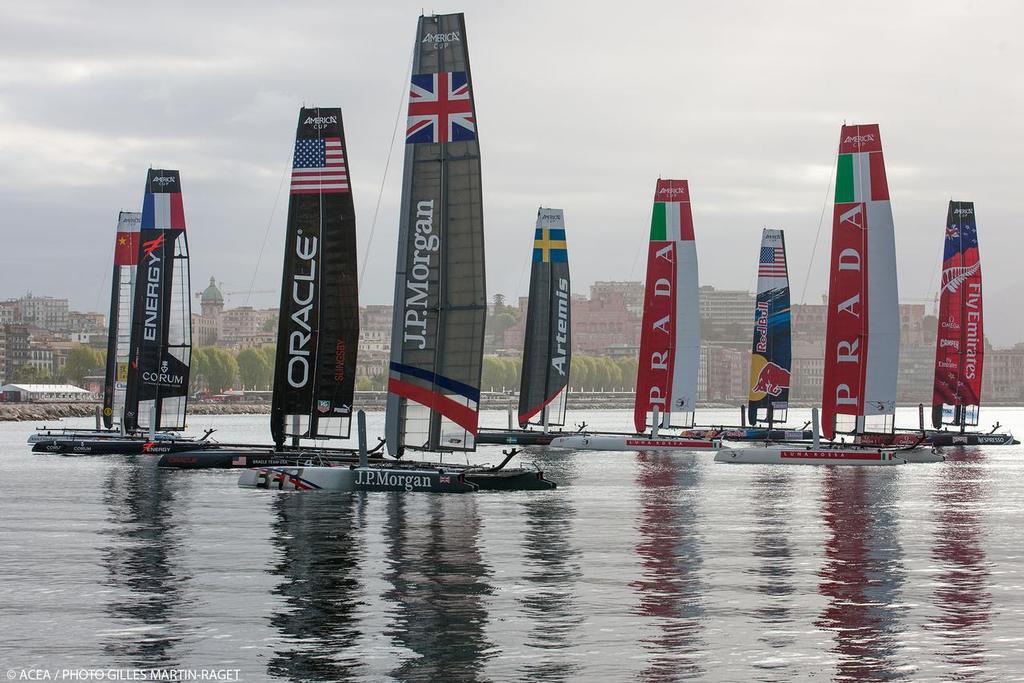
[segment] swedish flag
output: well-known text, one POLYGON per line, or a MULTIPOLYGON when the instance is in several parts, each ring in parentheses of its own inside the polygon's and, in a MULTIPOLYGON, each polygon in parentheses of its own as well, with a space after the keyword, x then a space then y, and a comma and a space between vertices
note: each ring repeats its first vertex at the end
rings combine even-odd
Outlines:
POLYGON ((533 255, 533 262, 567 262, 567 250, 564 228, 536 228, 533 255))

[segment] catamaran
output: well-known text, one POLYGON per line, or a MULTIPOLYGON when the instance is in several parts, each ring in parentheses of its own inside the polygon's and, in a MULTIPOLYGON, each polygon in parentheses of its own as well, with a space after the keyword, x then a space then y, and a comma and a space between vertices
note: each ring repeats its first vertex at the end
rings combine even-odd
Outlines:
POLYGON ((757 269, 757 292, 755 305, 747 404, 741 412, 742 425, 738 427, 724 426, 714 428, 717 435, 729 441, 806 441, 812 438, 810 429, 789 429, 784 426, 787 418, 792 361, 790 291, 784 234, 782 230, 765 228, 762 232, 757 269))
POLYGON ((978 426, 984 354, 982 279, 974 202, 949 201, 945 226, 944 249, 941 276, 931 421, 933 429, 927 429, 922 408, 919 431, 899 431, 891 435, 861 435, 862 442, 906 444, 923 436, 927 443, 938 446, 974 445, 1010 445, 1018 443, 1010 433, 998 433, 998 423, 989 434, 966 429, 978 426))
MULTIPOLYGON (((878 125, 844 125, 841 130, 835 193, 822 403, 822 433, 831 440, 842 430, 859 435, 867 431, 889 432, 895 408, 900 325, 898 303, 894 230, 878 125)), ((776 444, 747 448, 722 448, 715 461, 737 463, 836 464, 880 465, 941 460, 943 456, 921 451, 908 452, 869 446, 851 446, 841 443, 823 446, 818 441, 817 420, 815 415, 813 442, 808 445, 776 444)))
MULTIPOLYGON (((479 151, 462 14, 420 17, 411 87, 395 288, 395 301, 386 422, 386 439, 389 455, 400 460, 409 450, 448 454, 475 451, 486 307, 479 151)), ((538 469, 504 468, 514 451, 495 467, 417 462, 370 463, 362 447, 359 464, 346 467, 316 466, 276 466, 245 472, 239 485, 273 488, 346 490, 398 490, 463 492, 477 489, 537 489, 554 487, 538 469)), ((334 110, 341 139, 340 111, 334 110)), ((355 344, 343 352, 355 357, 355 344)))
POLYGON ((30 438, 34 451, 78 455, 115 454, 158 454, 206 447, 211 429, 199 440, 182 436, 188 392, 191 340, 188 253, 179 171, 149 169, 142 213, 120 212, 115 246, 102 419, 105 429, 87 430, 44 430, 30 438))
POLYGON ((477 435, 477 444, 547 445, 554 438, 565 434, 551 427, 564 427, 571 360, 571 297, 568 255, 563 210, 540 207, 538 211, 533 241, 530 286, 526 320, 518 410, 518 429, 514 429, 510 405, 508 430, 480 428, 477 435))
POLYGON ((688 184, 686 180, 658 179, 656 187, 650 235, 634 417, 635 434, 584 433, 554 438, 551 447, 591 450, 631 451, 644 450, 690 451, 718 449, 720 440, 681 435, 661 436, 658 431, 665 428, 692 428, 696 400, 700 345, 697 260, 688 184))

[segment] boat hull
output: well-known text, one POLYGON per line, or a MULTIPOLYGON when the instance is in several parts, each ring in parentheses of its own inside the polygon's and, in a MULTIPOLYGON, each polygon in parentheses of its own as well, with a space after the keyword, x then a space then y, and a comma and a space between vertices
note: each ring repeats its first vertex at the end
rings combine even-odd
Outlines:
POLYGON ((670 437, 654 437, 639 435, 626 435, 582 434, 555 438, 551 441, 550 446, 556 448, 602 451, 702 451, 717 450, 720 446, 720 441, 716 439, 705 439, 670 437))
POLYGON ((721 448, 715 456, 715 462, 734 464, 769 464, 886 466, 902 465, 906 462, 899 453, 892 450, 835 448, 804 448, 788 446, 777 447, 770 446, 755 448, 721 448))
POLYGON ((1019 445, 1018 441, 1013 438, 1012 434, 933 431, 927 431, 923 435, 919 432, 907 432, 891 434, 864 434, 857 436, 856 443, 877 446, 906 446, 921 445, 947 447, 952 446, 976 446, 1019 445))
POLYGON ((191 439, 187 440, 158 439, 154 440, 143 438, 122 437, 116 438, 104 437, 102 438, 61 438, 41 439, 33 444, 32 451, 38 453, 49 453, 70 456, 95 455, 159 455, 204 449, 204 444, 191 439))
POLYGON ((727 428, 718 433, 721 438, 733 441, 810 441, 813 437, 812 430, 795 430, 756 428, 727 428))
POLYGON ((433 470, 401 468, 366 467, 285 466, 250 469, 242 473, 238 483, 242 487, 281 490, 314 491, 362 491, 385 492, 389 491, 445 493, 469 493, 477 490, 477 486, 466 481, 461 473, 449 471, 440 468, 433 470))
POLYGON ((554 438, 565 435, 565 432, 543 432, 528 430, 490 430, 480 429, 476 436, 476 444, 481 445, 507 445, 528 446, 549 445, 554 438))
POLYGON ((289 454, 276 452, 271 449, 210 448, 205 450, 190 450, 162 455, 157 467, 181 469, 225 469, 296 465, 300 464, 301 454, 289 454))

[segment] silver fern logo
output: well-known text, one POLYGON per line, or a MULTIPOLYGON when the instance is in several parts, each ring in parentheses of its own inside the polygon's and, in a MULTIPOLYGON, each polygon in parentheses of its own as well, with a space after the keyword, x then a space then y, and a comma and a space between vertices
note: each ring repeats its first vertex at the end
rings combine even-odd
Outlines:
POLYGON ((964 282, 978 272, 981 263, 977 263, 972 266, 962 267, 953 267, 945 269, 942 274, 943 290, 954 294, 964 282))

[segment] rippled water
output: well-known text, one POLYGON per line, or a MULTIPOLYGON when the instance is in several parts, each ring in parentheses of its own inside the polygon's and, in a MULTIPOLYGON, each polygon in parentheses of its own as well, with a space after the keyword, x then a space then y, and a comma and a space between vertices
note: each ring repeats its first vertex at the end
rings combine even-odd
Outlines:
MULTIPOLYGON (((947 464, 884 468, 717 466, 709 456, 541 452, 530 454, 561 487, 554 491, 453 496, 263 492, 237 489, 237 473, 159 471, 149 459, 112 456, 77 458, 30 454, 24 440, 34 425, 2 423, 0 429, 4 490, 0 500, 0 662, 8 667, 239 667, 243 680, 445 680, 700 679, 737 681, 844 680, 1021 680, 1024 672, 1024 447, 954 449, 947 464)), ((265 439, 266 417, 194 417, 194 427, 217 426, 222 439, 265 439)), ((629 419, 624 411, 594 411, 574 416, 596 426, 623 429, 629 419)), ((985 415, 1024 432, 1024 409, 987 409, 985 415)), ((731 412, 703 414, 708 421, 733 419, 731 412)), ((493 412, 486 421, 498 427, 505 416, 493 412)), ((371 415, 371 429, 380 429, 381 415, 371 415)))

